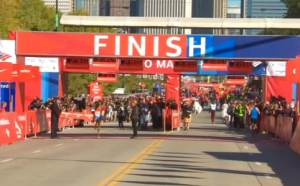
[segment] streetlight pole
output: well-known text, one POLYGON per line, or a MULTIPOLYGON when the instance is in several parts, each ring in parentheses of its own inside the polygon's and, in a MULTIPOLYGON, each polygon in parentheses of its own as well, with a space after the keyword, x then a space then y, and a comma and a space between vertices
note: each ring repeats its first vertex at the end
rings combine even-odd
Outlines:
POLYGON ((56 0, 56 12, 55 21, 56 31, 58 31, 59 27, 59 18, 58 5, 58 0, 56 0))

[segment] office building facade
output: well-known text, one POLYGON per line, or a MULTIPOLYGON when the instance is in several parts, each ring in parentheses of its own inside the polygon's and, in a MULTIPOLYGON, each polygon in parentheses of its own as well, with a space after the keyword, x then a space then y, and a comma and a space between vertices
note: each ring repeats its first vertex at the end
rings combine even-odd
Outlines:
MULTIPOLYGON (((193 0, 192 3, 192 17, 195 18, 226 18, 227 16, 227 0, 193 0)), ((213 34, 217 35, 226 34, 226 30, 224 29, 192 29, 192 33, 195 34, 213 34)))
POLYGON ((74 0, 76 1, 75 5, 75 9, 77 10, 81 10, 82 9, 89 13, 89 15, 94 16, 99 16, 100 12, 100 6, 101 0, 74 0))
MULTIPOLYGON (((131 7, 130 14, 131 16, 148 17, 185 17, 190 18, 192 15, 192 0, 137 0, 131 2, 131 7)), ((134 32, 150 34, 189 34, 191 33, 191 29, 174 28, 141 28, 139 29, 131 29, 133 33, 134 32)))
MULTIPOLYGON (((67 14, 74 11, 75 7, 75 0, 58 0, 58 7, 59 11, 63 13, 63 14, 67 14)), ((49 6, 56 7, 56 0, 43 0, 45 5, 49 6)))
MULTIPOLYGON (((282 0, 242 0, 242 4, 241 8, 243 9, 242 11, 244 15, 242 16, 245 18, 283 18, 287 10, 286 6, 280 1, 282 0)), ((264 30, 258 29, 248 29, 245 31, 247 35, 256 35, 262 32, 264 30)))
MULTIPOLYGON (((227 7, 227 18, 240 18, 241 16, 241 9, 237 6, 236 5, 234 6, 227 7)), ((228 29, 227 32, 228 35, 240 35, 240 29, 228 29)))
POLYGON ((99 0, 102 1, 101 14, 101 15, 106 16, 130 16, 130 6, 131 0, 99 0))

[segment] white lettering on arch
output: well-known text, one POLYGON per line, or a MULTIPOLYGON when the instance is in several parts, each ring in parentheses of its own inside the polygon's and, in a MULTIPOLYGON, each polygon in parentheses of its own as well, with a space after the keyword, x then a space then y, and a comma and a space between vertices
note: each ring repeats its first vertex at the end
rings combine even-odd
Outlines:
POLYGON ((141 38, 140 42, 136 41, 135 37, 133 36, 128 36, 128 56, 133 56, 133 46, 138 52, 140 57, 141 56, 145 56, 146 48, 146 36, 141 36, 141 38))
POLYGON ((100 53, 100 47, 105 47, 108 46, 104 43, 100 43, 100 40, 108 39, 109 38, 108 35, 96 35, 94 38, 94 53, 95 55, 99 55, 100 53))
POLYGON ((146 68, 151 68, 153 64, 151 60, 145 60, 144 65, 146 68))
POLYGON ((182 51, 181 47, 173 43, 173 41, 180 41, 180 37, 176 37, 174 36, 167 39, 167 46, 170 48, 175 50, 177 52, 172 53, 168 52, 165 54, 169 57, 177 57, 181 55, 182 51))

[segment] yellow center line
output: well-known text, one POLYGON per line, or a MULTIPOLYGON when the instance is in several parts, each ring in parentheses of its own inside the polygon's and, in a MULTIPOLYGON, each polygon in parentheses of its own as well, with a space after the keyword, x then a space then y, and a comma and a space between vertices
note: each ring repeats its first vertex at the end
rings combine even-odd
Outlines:
MULTIPOLYGON (((154 150, 160 146, 164 140, 165 139, 161 139, 155 144, 147 151, 141 156, 133 163, 127 168, 117 177, 109 184, 106 186, 114 186, 118 184, 122 179, 132 171, 140 164, 141 164, 143 160, 147 158, 148 156, 152 154, 154 150)), ((166 132, 165 135, 167 135, 171 134, 171 130, 170 132, 166 132)))
MULTIPOLYGON (((133 168, 132 168, 134 165, 134 168, 144 160, 142 159, 144 159, 152 153, 164 140, 160 140, 155 140, 139 153, 135 156, 125 163, 111 174, 111 175, 99 183, 98 186, 105 186, 109 183, 111 183, 107 186, 112 186, 118 183, 116 180, 120 180, 121 176, 124 177, 130 173, 125 174, 126 171, 130 170, 130 172, 133 168)), ((172 132, 165 132, 163 133, 164 135, 168 135, 172 132)))
POLYGON ((159 140, 159 142, 154 145, 153 148, 150 149, 135 162, 130 166, 121 174, 116 178, 109 184, 106 186, 113 186, 117 185, 121 180, 122 182, 122 179, 132 171, 146 158, 158 147, 159 147, 164 140, 159 140))

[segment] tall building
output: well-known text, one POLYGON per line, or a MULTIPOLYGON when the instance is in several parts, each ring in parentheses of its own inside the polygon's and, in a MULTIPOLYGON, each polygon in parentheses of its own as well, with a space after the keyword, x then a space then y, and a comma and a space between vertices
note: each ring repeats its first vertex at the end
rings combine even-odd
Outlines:
MULTIPOLYGON (((193 0, 192 3, 192 17, 195 18, 226 18, 227 16, 227 0, 193 0)), ((214 35, 226 34, 226 30, 224 29, 192 29, 192 33, 195 34, 216 34, 214 35)))
MULTIPOLYGON (((74 11, 75 7, 75 3, 74 0, 58 0, 58 7, 59 11, 65 14, 67 14, 74 11)), ((45 4, 45 5, 49 6, 56 7, 56 0, 43 0, 45 4)))
MULTIPOLYGON (((244 18, 283 18, 285 13, 287 12, 287 8, 286 8, 285 4, 282 3, 281 0, 242 0, 242 6, 241 6, 244 18)), ((256 35, 263 31, 264 30, 258 29, 247 29, 246 32, 247 35, 256 35)))
POLYGON ((102 11, 101 15, 106 16, 130 16, 130 8, 131 0, 99 0, 102 1, 102 8, 101 6, 102 11))
POLYGON ((84 9, 87 13, 88 11, 91 16, 99 16, 100 14, 100 4, 102 0, 74 0, 76 1, 75 5, 75 9, 77 10, 84 9))
MULTIPOLYGON (((241 16, 241 10, 237 5, 233 5, 229 7, 227 7, 227 18, 240 18, 241 16)), ((227 32, 228 35, 240 35, 240 29, 228 29, 227 32)))
MULTIPOLYGON (((186 17, 188 18, 192 16, 192 0, 136 0, 131 2, 131 7, 130 14, 131 16, 148 17, 186 17)), ((140 33, 153 34, 189 34, 191 33, 191 29, 172 28, 144 28, 142 29, 131 29, 131 31, 140 33)))

